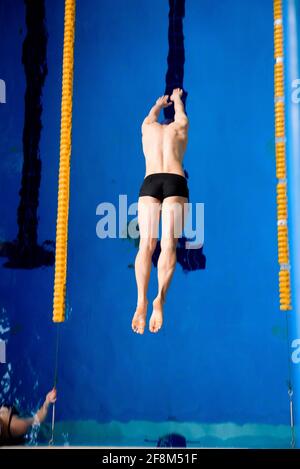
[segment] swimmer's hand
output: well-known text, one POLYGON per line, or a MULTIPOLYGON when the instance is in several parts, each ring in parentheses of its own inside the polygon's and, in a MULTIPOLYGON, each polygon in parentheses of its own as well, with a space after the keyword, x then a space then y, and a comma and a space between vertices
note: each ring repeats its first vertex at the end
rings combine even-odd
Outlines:
POLYGON ((169 96, 167 95, 166 95, 159 97, 156 101, 156 105, 160 106, 161 108, 165 108, 170 106, 171 104, 172 106, 172 102, 168 102, 168 98, 169 96))
POLYGON ((40 425, 46 419, 50 404, 54 404, 56 400, 57 396, 57 393, 55 388, 53 388, 46 396, 45 400, 41 408, 36 412, 35 416, 31 419, 27 419, 31 426, 32 425, 40 425))
POLYGON ((52 404, 54 404, 57 398, 57 393, 55 388, 53 388, 46 396, 46 397, 45 401, 47 405, 52 404))
POLYGON ((170 96, 170 100, 173 101, 177 98, 179 97, 180 99, 183 94, 183 90, 180 88, 176 88, 175 90, 174 88, 172 95, 170 96))

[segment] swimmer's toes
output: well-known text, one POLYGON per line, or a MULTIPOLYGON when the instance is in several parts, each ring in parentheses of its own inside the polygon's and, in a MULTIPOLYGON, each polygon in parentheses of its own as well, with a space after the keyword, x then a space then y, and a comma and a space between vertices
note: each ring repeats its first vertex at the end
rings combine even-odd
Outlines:
POLYGON ((145 317, 139 314, 135 314, 132 321, 132 328, 135 333, 142 334, 144 333, 145 325, 146 324, 145 317))
POLYGON ((153 309, 151 317, 149 323, 149 330, 154 333, 158 332, 161 328, 163 323, 163 302, 158 298, 156 298, 153 302, 153 309))
POLYGON ((163 322, 161 317, 158 316, 160 315, 154 312, 151 317, 150 320, 149 327, 150 331, 154 333, 158 332, 161 328, 162 326, 162 322, 163 322))

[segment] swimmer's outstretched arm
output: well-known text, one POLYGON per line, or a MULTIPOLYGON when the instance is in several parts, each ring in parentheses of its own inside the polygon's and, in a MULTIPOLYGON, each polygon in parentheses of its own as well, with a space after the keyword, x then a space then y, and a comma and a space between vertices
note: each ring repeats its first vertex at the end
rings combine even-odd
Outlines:
POLYGON ((34 417, 28 418, 20 418, 14 415, 12 418, 10 428, 11 435, 14 437, 19 437, 25 435, 34 424, 40 424, 46 419, 48 411, 50 404, 53 404, 56 400, 56 390, 54 389, 48 393, 45 400, 44 404, 42 406, 37 412, 34 417))
POLYGON ((184 127, 189 125, 188 124, 188 118, 185 112, 184 105, 181 99, 182 93, 183 95, 183 90, 179 88, 175 89, 174 89, 172 94, 170 98, 170 100, 174 102, 174 107, 175 113, 174 118, 175 122, 184 127))
POLYGON ((11 422, 10 428, 10 432, 13 438, 16 438, 25 435, 30 429, 34 423, 34 418, 22 418, 15 416, 13 416, 11 422))
POLYGON ((159 97, 156 101, 155 105, 153 106, 144 120, 142 125, 146 124, 150 124, 158 121, 159 116, 161 109, 169 106, 173 104, 172 103, 168 101, 168 95, 164 95, 164 96, 159 97))

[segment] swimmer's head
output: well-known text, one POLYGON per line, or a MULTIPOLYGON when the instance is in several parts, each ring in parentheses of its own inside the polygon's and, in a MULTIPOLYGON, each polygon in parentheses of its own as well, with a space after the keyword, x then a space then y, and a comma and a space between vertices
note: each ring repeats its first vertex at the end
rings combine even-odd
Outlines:
POLYGON ((14 406, 10 407, 6 404, 5 404, 0 407, 0 446, 6 445, 17 444, 24 444, 24 437, 13 437, 10 431, 11 417, 14 415, 19 415, 18 410, 14 406))

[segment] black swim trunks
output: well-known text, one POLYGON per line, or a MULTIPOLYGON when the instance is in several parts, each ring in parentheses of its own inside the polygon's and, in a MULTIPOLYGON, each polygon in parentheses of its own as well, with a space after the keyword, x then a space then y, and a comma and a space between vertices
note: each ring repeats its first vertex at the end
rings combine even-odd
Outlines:
POLYGON ((149 175, 145 177, 139 192, 139 196, 150 196, 154 197, 158 199, 162 202, 166 197, 175 196, 180 196, 185 197, 189 199, 189 191, 186 178, 181 175, 173 173, 155 173, 149 175))

